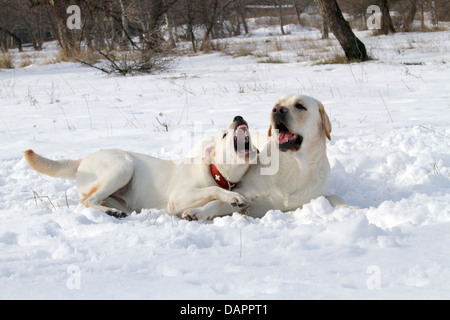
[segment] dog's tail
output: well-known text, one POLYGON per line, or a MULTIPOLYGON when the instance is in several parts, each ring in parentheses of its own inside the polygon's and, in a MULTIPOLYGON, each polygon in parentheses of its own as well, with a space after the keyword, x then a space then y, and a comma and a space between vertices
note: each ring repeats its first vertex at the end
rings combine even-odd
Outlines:
POLYGON ((41 173, 54 177, 71 179, 75 179, 75 175, 81 160, 68 160, 64 159, 55 161, 43 157, 37 154, 32 150, 26 150, 25 153, 25 158, 31 168, 41 173))

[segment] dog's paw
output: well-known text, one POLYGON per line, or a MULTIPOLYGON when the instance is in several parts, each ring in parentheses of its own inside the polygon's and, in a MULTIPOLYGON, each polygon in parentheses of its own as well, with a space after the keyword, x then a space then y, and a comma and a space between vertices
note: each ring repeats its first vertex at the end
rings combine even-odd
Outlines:
POLYGON ((108 211, 104 212, 110 216, 114 217, 118 219, 127 217, 128 216, 127 213, 117 210, 106 210, 108 211))
POLYGON ((220 189, 216 199, 223 203, 227 203, 233 206, 245 206, 247 205, 247 201, 245 197, 240 194, 236 192, 220 189))
POLYGON ((185 211, 182 215, 182 218, 189 221, 199 221, 197 220, 206 221, 211 221, 214 217, 214 216, 210 210, 203 210, 196 208, 198 209, 189 209, 185 211))
POLYGON ((247 202, 246 198, 241 195, 237 193, 234 193, 230 198, 228 202, 231 206, 241 208, 243 208, 247 206, 247 202))
POLYGON ((187 211, 183 213, 182 216, 183 219, 190 221, 198 220, 198 219, 195 213, 193 212, 187 211))

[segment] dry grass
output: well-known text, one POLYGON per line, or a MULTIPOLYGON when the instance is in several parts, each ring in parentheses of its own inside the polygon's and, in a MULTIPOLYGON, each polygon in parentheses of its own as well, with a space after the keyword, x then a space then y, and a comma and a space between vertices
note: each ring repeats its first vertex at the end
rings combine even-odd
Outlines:
POLYGON ((266 59, 258 61, 258 63, 266 63, 279 64, 286 63, 286 62, 281 60, 281 59, 271 57, 267 57, 266 59))
POLYGON ((350 62, 346 57, 345 55, 335 54, 337 55, 334 55, 330 58, 329 59, 321 60, 315 63, 315 65, 319 65, 334 64, 343 64, 350 63, 350 62))
POLYGON ((232 44, 228 42, 220 41, 222 42, 216 42, 215 45, 216 50, 225 54, 231 56, 235 58, 248 56, 253 55, 254 55, 254 53, 257 48, 256 44, 252 42, 250 42, 243 44, 232 44))
POLYGON ((3 52, 1 56, 0 57, 0 69, 13 69, 14 67, 13 63, 13 59, 12 55, 8 52, 4 53, 3 52))
POLYGON ((22 68, 26 67, 32 64, 32 57, 27 53, 23 53, 20 58, 19 67, 22 68))
POLYGON ((264 41, 256 41, 253 39, 242 39, 238 42, 226 41, 219 41, 211 42, 215 50, 235 58, 250 56, 255 58, 257 63, 269 63, 276 64, 289 62, 290 60, 283 60, 271 54, 286 51, 295 52, 298 58, 296 62, 310 61, 317 64, 338 63, 348 63, 338 42, 334 39, 323 40, 312 37, 276 37, 267 39, 264 41))
POLYGON ((91 64, 94 64, 98 62, 103 58, 99 53, 91 51, 83 50, 78 51, 71 53, 70 57, 67 56, 65 52, 61 49, 62 50, 59 50, 58 54, 51 59, 50 58, 50 63, 66 62, 70 62, 85 61, 91 64))

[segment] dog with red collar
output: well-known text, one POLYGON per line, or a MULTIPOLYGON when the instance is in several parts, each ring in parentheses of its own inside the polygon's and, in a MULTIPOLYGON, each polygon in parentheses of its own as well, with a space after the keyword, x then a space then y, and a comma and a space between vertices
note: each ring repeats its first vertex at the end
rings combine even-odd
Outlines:
MULTIPOLYGON (((54 177, 75 179, 81 203, 88 207, 97 209, 117 218, 122 218, 133 212, 139 212, 145 208, 165 209, 171 214, 181 216, 191 208, 201 208, 214 201, 241 208, 246 205, 246 199, 232 190, 248 170, 251 162, 258 154, 251 141, 247 122, 240 116, 236 116, 228 128, 209 146, 207 154, 196 158, 177 160, 164 160, 143 154, 114 149, 97 151, 79 160, 51 160, 43 157, 31 150, 25 151, 25 159, 32 168, 41 173, 54 177)), ((183 215, 188 219, 195 219, 195 216, 183 215)))
MULTIPOLYGON (((245 214, 252 217, 261 218, 270 210, 293 211, 314 199, 321 196, 325 196, 333 207, 353 207, 346 204, 344 200, 336 195, 327 195, 327 191, 330 167, 326 151, 326 139, 331 140, 331 123, 322 103, 314 98, 303 95, 284 95, 268 111, 270 118, 270 125, 268 133, 264 136, 252 133, 255 143, 259 150, 258 160, 256 164, 252 164, 243 178, 234 190, 246 198, 247 202, 245 214)), ((230 214, 236 212, 230 206, 219 201, 213 201, 203 208, 188 209, 188 215, 207 219, 230 214)))

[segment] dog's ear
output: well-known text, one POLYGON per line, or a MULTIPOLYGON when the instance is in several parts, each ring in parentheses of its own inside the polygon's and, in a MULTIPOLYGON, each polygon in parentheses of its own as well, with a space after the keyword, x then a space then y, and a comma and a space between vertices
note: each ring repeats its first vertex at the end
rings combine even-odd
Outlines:
POLYGON ((331 123, 322 103, 319 103, 319 109, 322 120, 322 125, 325 132, 326 137, 330 140, 331 140, 331 136, 330 135, 332 128, 331 123))
POLYGON ((272 125, 270 125, 268 132, 268 137, 271 137, 272 133, 271 130, 272 132, 272 125))
POLYGON ((213 163, 213 159, 215 155, 215 146, 216 146, 215 142, 211 142, 204 150, 203 152, 202 159, 205 163, 209 164, 213 163))

